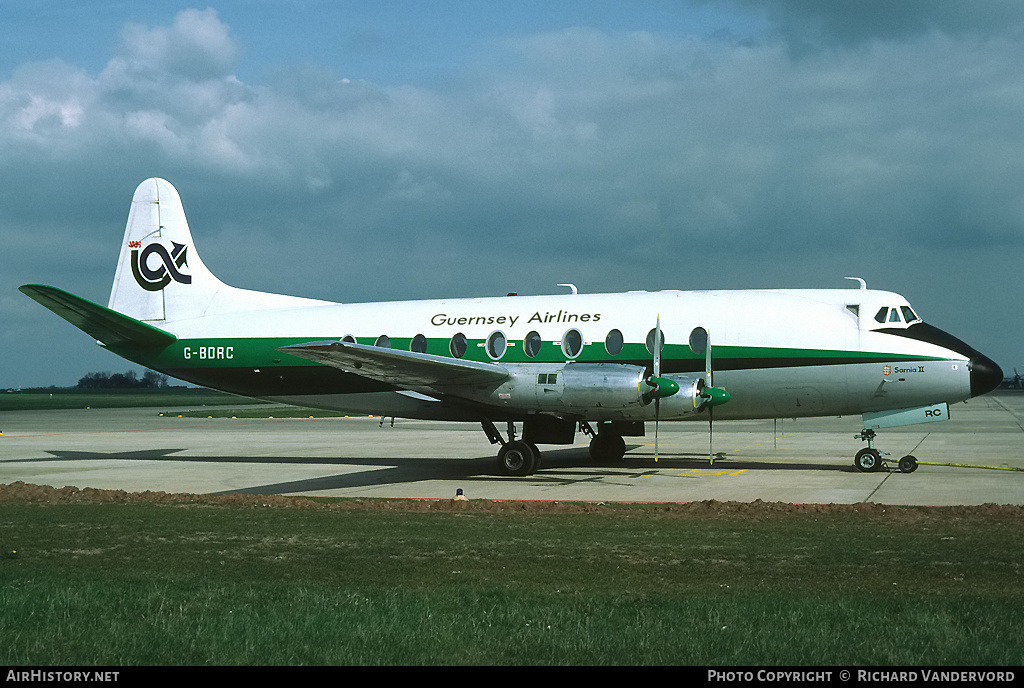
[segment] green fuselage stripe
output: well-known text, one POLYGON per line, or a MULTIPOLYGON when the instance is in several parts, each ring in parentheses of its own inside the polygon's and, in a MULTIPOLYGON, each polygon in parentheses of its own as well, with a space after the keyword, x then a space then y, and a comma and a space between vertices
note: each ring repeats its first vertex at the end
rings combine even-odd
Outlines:
MULTIPOLYGON (((148 348, 123 345, 108 347, 115 353, 150 368, 188 380, 206 378, 202 371, 222 369, 257 369, 268 372, 279 368, 330 368, 317 363, 277 351, 281 347, 313 341, 332 340, 338 337, 303 337, 299 338, 220 338, 179 340, 163 348, 148 348)), ((933 357, 882 352, 734 346, 723 345, 713 349, 712 365, 715 371, 836 365, 880 362, 901 362, 939 360, 933 357)), ((652 366, 652 356, 643 343, 625 343, 618 355, 609 355, 602 341, 585 345, 575 361, 593 363, 615 363, 644 366, 652 366)), ((704 372, 705 357, 691 351, 688 346, 667 344, 662 351, 662 373, 704 372)), ((510 342, 499 363, 564 363, 568 361, 559 343, 544 342, 535 358, 526 356, 520 342, 510 342)), ((485 350, 484 340, 469 340, 464 360, 491 362, 485 350)), ((449 339, 427 339, 426 353, 450 357, 449 339)), ((410 350, 411 338, 394 337, 390 340, 393 349, 410 350)), ((376 339, 359 337, 357 343, 372 345, 376 339)))

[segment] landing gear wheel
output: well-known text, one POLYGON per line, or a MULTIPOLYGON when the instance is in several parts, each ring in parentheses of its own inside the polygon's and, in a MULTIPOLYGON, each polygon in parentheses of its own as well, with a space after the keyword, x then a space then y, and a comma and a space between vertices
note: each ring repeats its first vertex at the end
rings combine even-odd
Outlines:
POLYGON ((865 448, 857 452, 854 461, 855 467, 862 472, 875 472, 879 470, 882 462, 880 452, 872 448, 865 448))
POLYGON ((604 433, 598 433, 591 441, 589 447, 589 452, 592 459, 599 462, 609 462, 621 460, 625 453, 625 443, 621 436, 616 434, 604 433))
POLYGON ((911 455, 908 455, 901 458, 898 463, 899 470, 903 473, 911 473, 917 470, 918 467, 918 463, 915 457, 911 455))
POLYGON ((534 460, 533 461, 533 465, 530 471, 530 474, 536 473, 541 467, 541 453, 536 445, 530 442, 528 445, 532 451, 534 460))
POLYGON ((533 471, 539 455, 531 445, 523 441, 517 440, 503 445, 497 456, 497 461, 499 473, 512 476, 525 476, 533 471))

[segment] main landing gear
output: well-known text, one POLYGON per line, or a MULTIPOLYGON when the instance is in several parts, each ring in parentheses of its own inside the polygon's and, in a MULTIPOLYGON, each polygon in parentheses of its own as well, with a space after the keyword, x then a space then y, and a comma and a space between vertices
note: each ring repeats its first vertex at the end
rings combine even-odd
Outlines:
MULTIPOLYGON (((541 468, 541 454, 533 440, 558 444, 571 444, 576 423, 560 426, 553 432, 540 428, 536 425, 524 427, 524 438, 518 440, 514 421, 507 421, 507 441, 489 419, 481 423, 490 443, 502 445, 497 456, 497 470, 499 474, 510 476, 528 476, 541 468)), ((628 432, 640 433, 636 428, 622 428, 608 422, 599 423, 597 433, 590 424, 584 421, 579 423, 580 430, 591 438, 589 449, 591 458, 600 463, 618 462, 626 453, 626 445, 621 433, 628 432)))
MULTIPOLYGON (((853 437, 867 442, 868 446, 857 452, 854 459, 854 465, 860 472, 875 472, 888 465, 888 460, 884 458, 890 454, 878 450, 874 447, 875 431, 871 429, 865 429, 853 437)), ((897 465, 901 473, 911 473, 917 470, 918 464, 917 459, 911 455, 906 455, 898 460, 897 465)))
POLYGON ((499 471, 505 475, 516 476, 523 476, 531 474, 538 470, 541 462, 540 452, 536 446, 521 440, 514 440, 503 445, 497 457, 499 471))
POLYGON ((492 444, 502 444, 497 456, 497 469, 500 474, 511 476, 525 476, 533 473, 541 467, 541 455, 536 445, 516 439, 515 423, 508 420, 508 442, 503 439, 497 429, 491 421, 483 421, 482 426, 488 438, 492 444))
POLYGON ((581 422, 580 426, 585 435, 590 436, 589 452, 592 459, 600 463, 617 462, 624 457, 626 450, 625 440, 620 435, 610 429, 611 423, 599 423, 596 434, 588 422, 581 422))

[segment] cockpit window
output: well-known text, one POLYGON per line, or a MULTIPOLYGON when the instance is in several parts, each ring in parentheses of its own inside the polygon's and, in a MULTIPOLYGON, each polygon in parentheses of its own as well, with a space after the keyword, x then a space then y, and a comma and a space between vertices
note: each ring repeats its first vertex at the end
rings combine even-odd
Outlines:
POLYGON ((921 320, 909 306, 901 306, 897 307, 881 307, 873 318, 880 324, 893 323, 905 323, 909 324, 921 320))

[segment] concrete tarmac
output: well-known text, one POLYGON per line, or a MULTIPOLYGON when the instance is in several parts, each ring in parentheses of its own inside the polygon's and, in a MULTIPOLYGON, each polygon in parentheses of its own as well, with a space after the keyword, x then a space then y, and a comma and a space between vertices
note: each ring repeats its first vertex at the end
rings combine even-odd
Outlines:
POLYGON ((1024 471, 921 465, 914 474, 900 474, 894 462, 909 453, 921 461, 1024 469, 1024 394, 1004 393, 977 398, 951 408, 952 420, 880 431, 875 446, 890 454, 891 468, 864 474, 853 468, 852 457, 865 443, 854 438, 861 428, 860 417, 718 422, 714 428, 715 464, 708 463, 708 425, 703 421, 660 424, 659 459, 655 462, 653 424, 648 424, 648 437, 627 439, 628 453, 623 461, 597 466, 589 457, 584 436, 572 447, 542 446, 542 468, 524 479, 496 476, 495 453, 478 424, 399 420, 380 426, 380 418, 277 419, 181 418, 150 408, 0 413, 0 484, 20 481, 56 487, 70 486, 141 492, 238 493, 390 498, 449 498, 461 487, 470 498, 563 501, 691 502, 704 500, 809 503, 871 503, 914 505, 1024 504, 1024 471))

